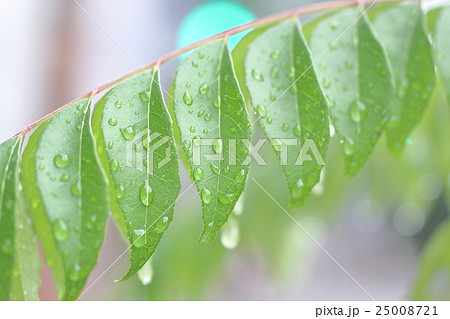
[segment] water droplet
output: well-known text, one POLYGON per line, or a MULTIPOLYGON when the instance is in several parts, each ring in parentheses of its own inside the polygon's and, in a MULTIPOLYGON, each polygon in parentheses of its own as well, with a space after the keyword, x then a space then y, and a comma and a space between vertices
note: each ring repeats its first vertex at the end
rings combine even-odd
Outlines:
POLYGON ((145 242, 145 230, 143 229, 135 229, 133 233, 133 245, 138 248, 144 246, 145 242))
POLYGON ((289 129, 289 125, 285 123, 282 125, 282 130, 284 131, 288 131, 289 129))
POLYGON ((190 140, 186 139, 187 140, 184 140, 183 144, 185 148, 190 148, 191 147, 191 143, 190 140))
POLYGON ((208 133, 208 129, 205 128, 203 131, 203 134, 207 134, 208 133))
POLYGON ((192 61, 192 66, 194 67, 198 67, 198 63, 196 61, 192 61))
POLYGON ((189 130, 190 130, 190 132, 194 133, 196 130, 194 126, 191 126, 189 130))
POLYGON ((194 179, 197 181, 202 179, 204 175, 203 170, 201 168, 197 167, 196 167, 193 172, 194 179))
POLYGON ((236 183, 241 184, 245 181, 245 171, 246 170, 242 169, 240 171, 236 173, 234 179, 236 183))
POLYGON ((138 277, 141 282, 141 284, 145 286, 150 284, 152 280, 153 276, 153 268, 151 263, 151 259, 150 258, 138 272, 138 277))
POLYGON ((59 241, 63 241, 67 240, 70 234, 70 230, 68 226, 62 219, 59 219, 55 221, 53 225, 53 231, 55 238, 59 241))
POLYGON ((327 89, 331 87, 331 83, 327 78, 323 78, 323 81, 322 82, 325 89, 327 89))
POLYGON ((67 119, 66 122, 66 123, 70 124, 71 123, 71 119, 67 119))
POLYGON ((272 145, 275 151, 280 152, 282 151, 284 147, 284 143, 281 141, 277 139, 275 139, 272 141, 272 145))
POLYGON ((259 104, 257 106, 256 105, 257 113, 260 117, 265 118, 267 114, 266 109, 263 105, 259 104))
POLYGON ((332 22, 331 20, 330 26, 332 30, 336 30, 339 25, 339 21, 337 20, 333 20, 332 22))
POLYGON ((193 140, 193 144, 198 147, 199 145, 200 147, 202 145, 202 141, 200 136, 194 136, 193 140))
POLYGON ((218 174, 220 173, 220 167, 217 165, 213 163, 212 164, 211 162, 210 167, 213 172, 213 173, 218 174))
POLYGON ((152 203, 154 199, 155 194, 153 189, 152 188, 148 183, 148 181, 147 181, 140 187, 139 192, 139 194, 141 202, 144 206, 150 206, 152 203))
POLYGON ((212 193, 207 189, 206 188, 202 188, 200 195, 203 202, 203 203, 207 204, 211 202, 213 197, 212 193))
POLYGON ((189 94, 189 90, 186 90, 186 91, 183 96, 183 101, 184 99, 185 104, 189 106, 193 104, 193 99, 190 93, 189 94))
POLYGON ((145 102, 148 102, 149 100, 149 92, 140 92, 139 95, 140 99, 145 102))
POLYGON ((81 130, 84 124, 84 121, 80 121, 77 125, 77 129, 81 130))
POLYGON ((210 121, 212 117, 210 113, 207 113, 204 117, 205 121, 210 121))
POLYGON ((213 100, 213 105, 217 108, 219 108, 221 99, 219 95, 216 95, 213 100))
POLYGON ((263 76, 260 72, 255 69, 254 68, 251 72, 252 77, 256 80, 261 82, 264 81, 264 77, 263 76))
POLYGON ((64 173, 64 174, 61 175, 60 180, 60 181, 64 182, 69 180, 69 175, 64 173))
POLYGON ((110 141, 109 143, 108 141, 108 149, 112 149, 114 146, 114 142, 110 141))
POLYGON ((275 79, 277 79, 279 76, 279 72, 277 68, 276 67, 272 67, 270 71, 271 76, 275 79))
POLYGON ((219 193, 218 196, 219 203, 220 202, 224 204, 230 204, 234 196, 234 194, 229 194, 219 193))
POLYGON ((116 126, 117 124, 117 120, 114 118, 110 118, 108 121, 108 123, 112 126, 116 126))
POLYGON ((73 184, 71 188, 71 192, 74 196, 79 197, 81 193, 81 187, 79 182, 78 182, 74 184, 73 184))
POLYGON ((78 281, 80 273, 81 268, 79 264, 75 264, 73 269, 69 272, 68 279, 73 282, 74 282, 78 281))
POLYGON ((110 161, 110 163, 111 171, 116 172, 119 170, 119 164, 117 160, 114 159, 110 161))
POLYGON ((119 184, 117 185, 116 186, 116 195, 117 199, 122 199, 125 194, 125 190, 124 186, 123 186, 119 184))
POLYGON ((121 108, 122 106, 122 101, 118 100, 115 102, 115 106, 118 108, 121 108))
POLYGON ((69 166, 71 164, 72 160, 70 156, 62 153, 57 155, 54 158, 54 164, 59 168, 65 168, 69 166))
POLYGON ((239 229, 237 225, 237 222, 233 219, 232 221, 231 219, 223 226, 221 234, 221 242, 223 246, 227 249, 235 249, 239 242, 239 229))
POLYGON ((271 124, 273 121, 274 120, 270 117, 267 117, 266 120, 267 124, 271 124))
POLYGON ((206 83, 202 84, 199 88, 199 93, 203 95, 207 94, 209 90, 209 88, 207 84, 206 83))
POLYGON ((126 140, 130 140, 133 139, 136 134, 135 127, 136 126, 132 125, 124 129, 121 129, 121 132, 123 136, 126 140))
POLYGON ((214 140, 212 145, 214 152, 218 154, 222 153, 223 149, 223 141, 221 139, 217 139, 215 140, 214 140))
POLYGON ((270 57, 273 59, 279 59, 280 57, 280 51, 278 50, 276 50, 270 53, 270 57))
POLYGON ((198 117, 200 117, 204 115, 204 110, 200 110, 197 114, 198 117))
POLYGON ((204 53, 201 51, 199 51, 198 54, 199 58, 202 59, 204 58, 204 53))
POLYGON ((38 166, 39 171, 40 169, 42 172, 45 168, 45 165, 41 164, 38 166))
POLYGON ((362 121, 365 117, 367 113, 367 110, 365 105, 359 101, 356 100, 351 104, 350 109, 350 115, 351 119, 355 122, 358 122, 362 121))

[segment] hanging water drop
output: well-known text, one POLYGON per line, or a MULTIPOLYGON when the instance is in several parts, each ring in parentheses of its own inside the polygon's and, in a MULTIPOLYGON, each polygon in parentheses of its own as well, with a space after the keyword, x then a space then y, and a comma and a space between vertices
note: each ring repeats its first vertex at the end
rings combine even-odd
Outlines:
POLYGON ((71 192, 73 196, 79 197, 81 193, 81 187, 79 182, 78 182, 74 184, 73 184, 71 188, 71 192))
POLYGON ((123 186, 119 184, 119 185, 116 186, 116 195, 117 199, 122 199, 125 194, 125 190, 124 186, 123 186))

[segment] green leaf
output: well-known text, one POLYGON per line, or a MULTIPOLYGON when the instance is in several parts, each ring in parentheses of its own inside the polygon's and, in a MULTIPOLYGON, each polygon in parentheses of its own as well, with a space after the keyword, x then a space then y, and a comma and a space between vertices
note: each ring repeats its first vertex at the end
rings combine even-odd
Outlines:
POLYGON ((8 300, 10 290, 15 258, 15 211, 17 208, 17 203, 19 184, 19 167, 21 146, 23 140, 22 136, 16 136, 0 144, 0 262, 0 300, 8 300))
POLYGON ((179 176, 177 154, 173 139, 172 122, 165 104, 159 83, 159 72, 156 68, 150 71, 137 75, 119 84, 106 95, 103 102, 97 105, 94 118, 94 125, 99 144, 104 143, 100 148, 99 153, 104 162, 107 161, 110 183, 113 188, 111 196, 111 205, 115 218, 120 217, 119 224, 126 229, 126 235, 131 246, 130 253, 130 267, 121 280, 129 278, 142 268, 152 255, 164 232, 172 220, 175 201, 181 188, 179 176))
POLYGON ((243 191, 248 172, 248 163, 242 163, 247 159, 248 150, 242 140, 249 140, 251 136, 251 129, 243 97, 233 70, 233 65, 226 40, 217 40, 191 53, 182 63, 178 69, 175 80, 174 105, 177 124, 180 130, 183 149, 189 159, 190 172, 194 180, 202 201, 203 221, 203 229, 199 242, 209 242, 213 241, 219 229, 227 220, 232 210, 243 191))
POLYGON ((393 95, 393 83, 389 64, 384 49, 375 36, 365 15, 356 9, 352 8, 320 17, 304 27, 310 36, 310 43, 313 59, 317 64, 316 71, 323 89, 329 101, 331 118, 336 130, 343 138, 344 146, 346 175, 353 175, 363 166, 385 128, 389 118, 393 95))
POLYGON ((299 208, 306 200, 311 190, 320 181, 320 175, 326 156, 330 136, 329 131, 328 110, 326 102, 312 64, 310 53, 296 21, 286 21, 271 28, 258 37, 250 46, 246 60, 246 83, 251 95, 253 107, 259 120, 260 125, 269 139, 280 160, 290 194, 290 207, 299 208))
MULTIPOLYGON (((430 289, 430 285, 437 274, 442 271, 448 275, 450 274, 450 255, 448 249, 448 244, 450 240, 450 222, 448 221, 442 223, 439 227, 433 234, 426 246, 422 254, 411 297, 412 300, 436 300, 437 296, 433 296, 433 292, 430 289)), ((445 295, 445 299, 449 298, 445 295)))
POLYGON ((15 262, 12 281, 11 294, 11 300, 19 300, 34 301, 39 300, 39 290, 41 283, 40 274, 41 262, 35 234, 32 228, 31 221, 24 206, 24 198, 18 198, 17 201, 18 206, 16 210, 15 221, 16 230, 15 243, 15 262))
POLYGON ((447 95, 447 101, 450 105, 450 42, 448 32, 450 28, 450 7, 444 7, 436 10, 440 10, 439 11, 438 17, 435 23, 433 34, 433 39, 435 43, 435 58, 437 66, 439 70, 440 76, 443 82, 446 89, 447 95))
POLYGON ((425 108, 429 105, 436 83, 435 68, 432 55, 432 47, 424 26, 423 16, 420 6, 391 6, 379 11, 374 19, 374 28, 380 40, 385 46, 392 66, 395 85, 395 100, 390 122, 388 126, 387 135, 388 146, 391 152, 398 154, 403 148, 408 137, 413 129, 421 119, 425 108))
POLYGON ((91 126, 91 98, 85 98, 67 107, 42 124, 31 136, 23 157, 22 181, 26 200, 33 222, 47 261, 52 271, 59 296, 66 300, 76 299, 92 269, 96 264, 99 250, 104 238, 106 220, 108 215, 107 181, 97 156, 91 126))

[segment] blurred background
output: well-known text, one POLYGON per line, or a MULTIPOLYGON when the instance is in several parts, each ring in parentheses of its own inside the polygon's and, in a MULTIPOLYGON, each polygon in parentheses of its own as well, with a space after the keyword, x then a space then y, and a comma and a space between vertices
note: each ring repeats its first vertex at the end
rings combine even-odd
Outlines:
MULTIPOLYGON (((176 204, 174 219, 150 262, 138 276, 123 283, 113 283, 128 269, 127 255, 120 259, 82 296, 83 300, 370 300, 369 296, 359 285, 377 300, 430 299, 450 299, 450 252, 447 247, 450 234, 443 228, 448 220, 450 191, 450 109, 443 96, 442 89, 438 88, 432 105, 409 141, 404 153, 398 158, 391 158, 387 153, 383 137, 364 168, 352 179, 343 179, 342 147, 337 136, 333 139, 322 181, 302 208, 290 213, 317 242, 313 240, 297 225, 250 179, 243 197, 227 225, 212 245, 198 245, 197 239, 201 229, 201 202, 193 188, 176 204)), ((313 2, 298 0, 195 1, 191 0, 113 0, 68 0, 14 1, 0 0, 0 142, 5 140, 44 115, 97 87, 187 44, 236 25, 313 2)), ((262 151, 270 165, 260 167, 253 165, 251 174, 282 206, 287 207, 287 189, 275 156, 268 147, 262 151)), ((111 219, 98 265, 92 273, 87 286, 98 278, 128 247, 121 239, 114 223, 111 219)), ((57 299, 48 267, 42 270, 43 285, 40 292, 42 300, 57 299)), ((162 85, 168 89, 179 61, 175 60, 162 66, 162 85)), ((185 189, 189 184, 189 179, 183 168, 182 180, 185 189)), ((262 135, 257 129, 254 136, 262 135)))

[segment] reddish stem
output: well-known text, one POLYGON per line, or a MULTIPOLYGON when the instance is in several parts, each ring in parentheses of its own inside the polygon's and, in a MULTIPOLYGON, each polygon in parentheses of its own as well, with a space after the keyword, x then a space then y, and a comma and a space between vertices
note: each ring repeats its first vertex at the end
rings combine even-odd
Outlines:
POLYGON ((376 2, 399 2, 404 0, 341 0, 339 1, 325 2, 314 4, 291 10, 263 18, 254 21, 250 23, 239 26, 194 43, 185 47, 174 51, 134 71, 124 75, 95 89, 81 97, 73 101, 68 103, 29 125, 24 129, 15 135, 24 135, 38 125, 47 120, 60 111, 72 104, 82 99, 95 96, 98 93, 134 75, 151 68, 162 64, 172 59, 217 39, 227 38, 231 36, 248 30, 257 27, 268 25, 279 21, 298 16, 325 10, 365 4, 376 2))

